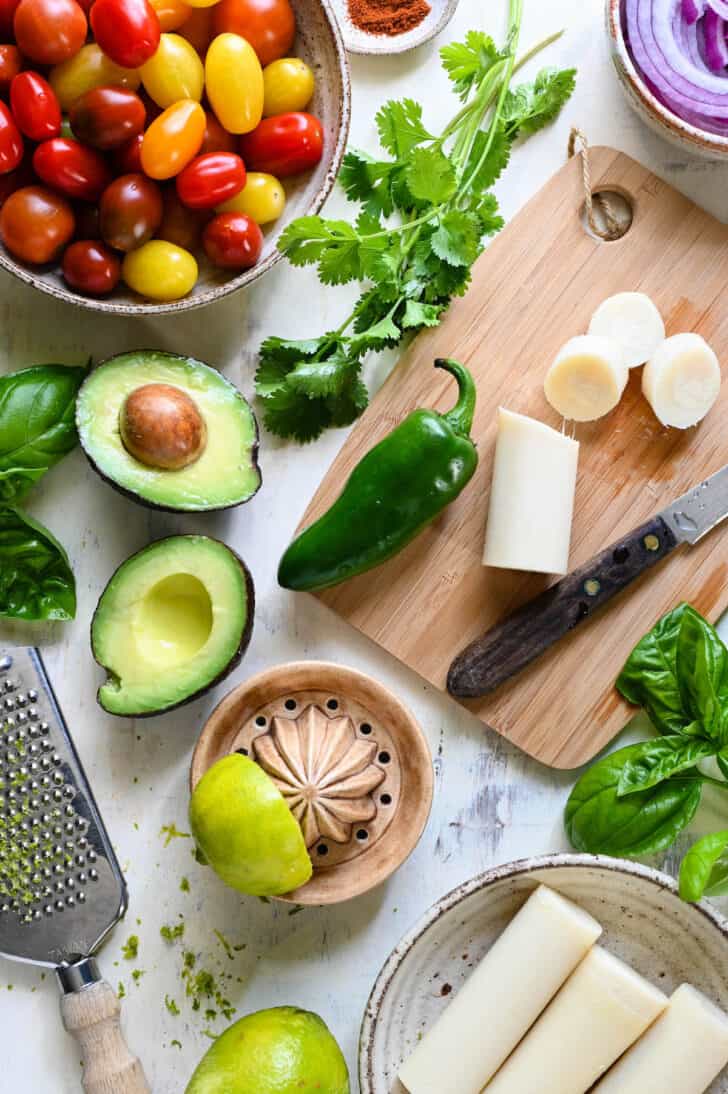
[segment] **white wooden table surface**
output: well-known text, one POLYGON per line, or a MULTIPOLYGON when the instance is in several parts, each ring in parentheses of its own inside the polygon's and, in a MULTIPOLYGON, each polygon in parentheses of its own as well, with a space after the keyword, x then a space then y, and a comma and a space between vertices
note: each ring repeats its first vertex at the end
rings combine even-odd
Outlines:
MULTIPOLYGON (((344 438, 340 431, 303 450, 262 436, 263 489, 253 502, 235 511, 199 518, 154 514, 125 500, 101 482, 77 451, 51 472, 33 496, 32 512, 49 525, 69 550, 78 582, 79 615, 73 624, 40 627, 0 624, 0 641, 42 644, 61 701, 128 879, 131 896, 130 914, 103 950, 100 963, 111 982, 126 985, 125 1024, 130 1044, 142 1058, 155 1094, 179 1094, 210 1041, 203 1031, 222 1032, 225 1019, 209 1022, 191 1010, 180 979, 181 949, 163 942, 158 929, 185 916, 184 946, 199 954, 198 967, 235 974, 224 986, 239 1014, 277 1004, 294 1004, 320 1012, 338 1038, 349 1060, 355 1092, 358 1027, 369 990, 381 964, 400 936, 441 894, 492 864, 567 847, 560 814, 574 776, 550 771, 523 756, 308 598, 284 594, 275 584, 276 562, 308 499, 344 438), (187 772, 191 749, 206 715, 229 687, 264 667, 295 658, 327 658, 369 671, 395 690, 420 718, 436 760, 436 793, 431 819, 415 854, 387 884, 357 901, 325 910, 300 910, 241 897, 192 860, 189 839, 175 839, 166 848, 159 829, 173 822, 186 832, 187 772), (98 595, 117 564, 150 540, 177 531, 204 531, 227 540, 247 561, 255 577, 258 601, 254 636, 247 657, 231 678, 193 705, 157 719, 136 722, 104 716, 94 698, 102 674, 90 657, 87 626, 98 595), (137 962, 124 961, 120 947, 132 932, 141 939, 137 962), (214 931, 243 948, 229 961, 214 931), (177 1001, 181 1014, 173 1018, 165 1007, 165 994, 177 1001), (137 985, 130 976, 133 968, 145 970, 137 985), (179 890, 182 876, 189 878, 190 892, 179 890)), ((314 275, 281 265, 250 291, 186 317, 145 321, 95 317, 51 301, 0 273, 0 369, 9 370, 47 361, 79 362, 146 345, 192 354, 221 368, 247 394, 252 394, 255 351, 263 335, 306 337, 335 324, 347 308, 348 289, 320 289, 314 275)), ((647 131, 623 102, 608 60, 600 0, 526 0, 524 47, 563 25, 568 33, 548 54, 548 63, 579 66, 578 90, 556 125, 518 148, 498 189, 507 218, 563 163, 570 125, 579 124, 593 143, 611 144, 635 156, 721 218, 727 217, 728 167, 688 159, 647 131)), ((78 1052, 60 1027, 54 979, 30 967, 4 962, 0 966, 0 1089, 17 1094, 73 1094, 81 1088, 78 1052)), ((442 39, 402 57, 352 59, 354 144, 375 149, 373 114, 384 98, 406 94, 424 101, 426 119, 437 126, 455 107, 438 64, 437 46, 475 27, 500 32, 505 0, 464 0, 442 39)), ((344 209, 346 202, 337 194, 329 209, 344 209)))

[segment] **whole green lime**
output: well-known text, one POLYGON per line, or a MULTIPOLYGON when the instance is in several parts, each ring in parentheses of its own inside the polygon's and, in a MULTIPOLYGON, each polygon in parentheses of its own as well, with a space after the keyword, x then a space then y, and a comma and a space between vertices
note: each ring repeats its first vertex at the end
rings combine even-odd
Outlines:
POLYGON ((189 813, 192 834, 203 857, 226 884, 241 892, 261 896, 282 895, 308 882, 312 874, 312 866, 299 825, 271 778, 252 760, 237 752, 223 758, 208 769, 193 791, 189 813))
POLYGON ((338 1044, 321 1018, 313 1013, 290 1006, 283 1006, 256 1012, 237 1021, 217 1039, 200 1062, 186 1089, 186 1094, 315 1094, 349 1094, 350 1088, 347 1066, 338 1044))

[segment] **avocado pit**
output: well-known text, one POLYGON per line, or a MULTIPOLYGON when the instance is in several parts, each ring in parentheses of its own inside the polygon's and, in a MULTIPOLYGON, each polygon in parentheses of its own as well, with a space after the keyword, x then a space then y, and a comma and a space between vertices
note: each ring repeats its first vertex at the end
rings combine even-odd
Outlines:
POLYGON ((172 385, 160 383, 148 383, 134 389, 126 398, 121 408, 119 424, 122 441, 127 451, 136 459, 150 467, 165 470, 179 470, 197 461, 206 447, 207 433, 205 422, 196 403, 187 393, 172 385))

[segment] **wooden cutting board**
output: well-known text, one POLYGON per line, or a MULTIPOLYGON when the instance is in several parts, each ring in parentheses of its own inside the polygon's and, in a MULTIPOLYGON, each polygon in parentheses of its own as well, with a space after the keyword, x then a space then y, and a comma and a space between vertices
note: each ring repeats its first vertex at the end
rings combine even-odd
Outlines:
MULTIPOLYGON (((563 341, 586 330, 592 311, 606 297, 618 291, 643 290, 653 298, 664 315, 668 334, 692 329, 705 336, 728 370, 728 229, 629 157, 605 147, 590 151, 594 190, 610 189, 629 197, 635 211, 632 226, 621 240, 605 244, 584 229, 581 165, 575 158, 562 168, 489 246, 477 264, 468 296, 456 302, 439 328, 420 335, 408 349, 348 439, 317 492, 303 520, 307 524, 333 502, 357 461, 416 406, 451 407, 456 393, 453 381, 431 368, 434 357, 451 355, 470 366, 478 382, 478 404, 473 434, 481 456, 477 474, 454 505, 398 557, 374 571, 320 594, 323 602, 442 691, 451 659, 470 641, 541 590, 554 579, 482 567, 481 559, 499 404, 560 427, 562 423, 543 397, 543 375, 563 341)), ((482 721, 544 763, 569 769, 587 762, 619 732, 632 712, 614 689, 614 681, 632 647, 663 613, 685 598, 714 620, 728 604, 728 524, 693 548, 682 548, 518 676, 487 698, 465 703, 482 721)), ((728 379, 718 403, 699 427, 687 432, 663 429, 642 397, 637 368, 618 408, 603 420, 576 427, 581 447, 570 565, 576 567, 728 461, 728 379)))

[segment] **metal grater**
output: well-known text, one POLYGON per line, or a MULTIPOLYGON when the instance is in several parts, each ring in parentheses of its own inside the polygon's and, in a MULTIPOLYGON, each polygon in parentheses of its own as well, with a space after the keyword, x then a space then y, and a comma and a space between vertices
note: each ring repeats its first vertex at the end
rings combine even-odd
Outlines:
MULTIPOLYGON (((128 908, 125 881, 38 650, 27 646, 0 650, 0 956, 55 968, 63 991, 70 995, 102 983, 93 955, 128 908)), ((119 1008, 114 995, 117 1025, 119 1008)))

